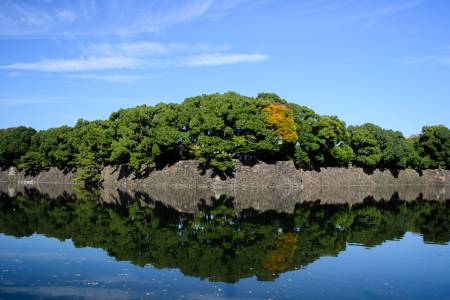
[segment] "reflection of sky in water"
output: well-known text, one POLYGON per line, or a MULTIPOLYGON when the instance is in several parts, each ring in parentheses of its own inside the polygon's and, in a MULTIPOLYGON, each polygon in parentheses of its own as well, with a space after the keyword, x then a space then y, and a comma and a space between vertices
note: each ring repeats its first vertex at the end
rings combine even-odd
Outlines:
POLYGON ((301 298, 345 299, 450 299, 450 245, 425 244, 419 235, 408 233, 400 241, 388 241, 379 246, 369 249, 355 245, 350 245, 336 257, 323 257, 302 269, 283 273, 276 281, 263 282, 250 277, 233 284, 211 282, 197 278, 185 276, 176 269, 157 269, 151 266, 139 267, 127 262, 118 262, 106 254, 103 250, 90 248, 75 248, 71 241, 60 242, 56 239, 37 235, 20 239, 0 235, 0 299, 68 298, 105 299, 174 299, 297 299, 301 298))

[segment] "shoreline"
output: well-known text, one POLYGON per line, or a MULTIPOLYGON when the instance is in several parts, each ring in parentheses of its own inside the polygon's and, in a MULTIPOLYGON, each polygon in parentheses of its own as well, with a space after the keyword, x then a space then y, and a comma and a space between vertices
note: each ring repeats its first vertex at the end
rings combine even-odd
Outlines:
MULTIPOLYGON (((192 160, 184 160, 159 170, 153 170, 147 175, 141 177, 134 173, 125 165, 105 167, 101 172, 101 186, 148 187, 167 187, 220 189, 249 188, 273 188, 306 189, 326 186, 337 187, 347 186, 346 187, 414 185, 438 185, 450 185, 450 170, 440 170, 434 169, 424 170, 420 173, 412 169, 408 169, 396 171, 376 169, 370 174, 360 168, 321 168, 319 171, 296 169, 292 161, 281 161, 274 164, 259 163, 253 166, 247 166, 237 162, 234 174, 224 179, 214 174, 211 170, 200 170, 198 161, 192 160)), ((0 170, 0 182, 6 182, 33 185, 43 183, 77 184, 73 182, 77 172, 50 168, 34 176, 29 176, 23 171, 18 171, 15 167, 7 170, 0 170)))
MULTIPOLYGON (((259 164, 252 167, 237 165, 235 176, 224 180, 212 175, 211 170, 202 175, 197 161, 182 161, 163 169, 151 172, 147 177, 139 178, 125 166, 107 167, 102 171, 102 184, 99 188, 98 201, 109 204, 120 204, 138 201, 143 205, 153 205, 158 201, 181 211, 194 212, 203 204, 212 205, 225 199, 233 202, 237 211, 242 211, 249 208, 260 210, 273 210, 291 213, 298 203, 309 202, 324 204, 346 204, 351 205, 368 201, 387 201, 394 200, 413 201, 418 199, 442 201, 450 200, 450 170, 424 170, 421 175, 413 170, 400 170, 396 177, 388 170, 375 170, 371 175, 358 168, 343 169, 339 168, 328 168, 317 171, 298 170, 289 162, 280 162, 276 164, 259 164)), ((0 192, 9 196, 22 195, 35 191, 51 199, 76 199, 78 193, 77 189, 83 185, 71 183, 76 172, 65 172, 54 167, 35 176, 27 176, 22 172, 15 172, 15 170, 0 170, 0 192)))

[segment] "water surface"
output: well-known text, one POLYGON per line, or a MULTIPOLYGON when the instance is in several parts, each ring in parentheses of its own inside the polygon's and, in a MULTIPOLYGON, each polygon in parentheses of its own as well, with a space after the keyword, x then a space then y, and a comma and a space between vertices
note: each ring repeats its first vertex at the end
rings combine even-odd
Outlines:
POLYGON ((419 195, 416 200, 403 200, 394 194, 390 199, 366 199, 330 204, 300 201, 289 211, 245 209, 237 208, 236 199, 225 194, 213 196, 209 199, 193 199, 195 210, 182 211, 168 204, 173 201, 156 201, 147 195, 121 196, 120 204, 103 202, 100 191, 73 191, 52 196, 42 194, 34 189, 26 189, 19 193, 0 192, 0 299, 293 299, 450 299, 450 203, 444 199, 425 199, 419 195))

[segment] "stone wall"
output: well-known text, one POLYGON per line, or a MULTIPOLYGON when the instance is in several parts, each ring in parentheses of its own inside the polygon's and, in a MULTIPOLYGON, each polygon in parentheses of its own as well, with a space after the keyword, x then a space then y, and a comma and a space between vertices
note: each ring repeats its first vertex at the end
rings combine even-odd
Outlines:
MULTIPOLYGON (((234 175, 225 179, 216 175, 210 170, 200 170, 198 161, 189 160, 175 163, 160 170, 155 170, 144 176, 138 176, 132 172, 125 166, 105 167, 102 172, 102 185, 109 186, 136 187, 140 186, 164 188, 164 187, 177 188, 215 189, 213 190, 248 188, 266 188, 304 190, 320 187, 365 186, 406 185, 450 185, 450 170, 425 170, 420 174, 413 170, 402 170, 396 173, 388 170, 376 170, 370 174, 359 168, 323 168, 319 171, 311 171, 297 170, 291 161, 278 162, 274 164, 261 163, 254 166, 245 166, 238 163, 234 175)), ((13 168, 6 170, 0 170, 0 181, 7 182, 25 184, 52 183, 60 183, 67 184, 72 182, 77 173, 71 171, 65 171, 53 168, 40 173, 36 176, 30 176, 13 168)))
POLYGON ((62 170, 53 167, 34 176, 30 175, 23 171, 19 171, 13 167, 11 169, 5 170, 0 169, 0 182, 6 182, 22 184, 27 185, 34 185, 40 183, 51 183, 68 184, 72 184, 74 179, 76 175, 76 172, 68 170, 62 170))
POLYGON ((279 162, 273 165, 264 163, 258 164, 252 167, 237 163, 234 175, 223 178, 217 175, 213 174, 212 170, 203 170, 199 168, 199 162, 194 160, 187 160, 178 162, 172 165, 159 170, 154 171, 144 177, 140 177, 130 172, 126 166, 107 167, 102 171, 103 185, 114 185, 116 184, 130 186, 147 186, 160 187, 164 186, 177 187, 214 188, 226 188, 238 186, 255 187, 278 187, 285 186, 300 187, 302 184, 301 173, 289 162, 279 162))
POLYGON ((376 170, 369 174, 360 168, 351 168, 347 169, 341 168, 322 168, 320 172, 314 171, 300 171, 304 186, 354 186, 393 185, 441 185, 450 184, 450 171, 446 170, 424 170, 420 175, 417 171, 409 169, 393 172, 389 170, 376 170))

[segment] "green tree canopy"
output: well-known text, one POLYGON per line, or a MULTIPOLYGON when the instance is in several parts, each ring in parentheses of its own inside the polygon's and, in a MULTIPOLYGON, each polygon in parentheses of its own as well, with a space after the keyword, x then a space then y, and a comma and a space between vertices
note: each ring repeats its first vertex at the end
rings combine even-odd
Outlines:
POLYGON ((22 126, 18 127, 5 129, 0 129, 0 168, 6 168, 12 166, 16 166, 19 164, 19 160, 21 156, 26 154, 31 148, 31 142, 32 138, 36 131, 34 129, 22 126))
POLYGON ((0 167, 5 168, 12 166, 34 172, 50 167, 78 169, 79 180, 94 183, 100 178, 99 174, 104 166, 126 164, 139 174, 144 174, 152 170, 182 160, 197 159, 203 168, 211 168, 218 174, 225 176, 232 173, 237 160, 249 165, 261 161, 272 163, 281 160, 293 160, 297 167, 309 169, 324 167, 344 167, 355 166, 372 169, 377 168, 402 169, 450 168, 450 130, 442 125, 424 127, 420 135, 407 139, 398 131, 387 130, 373 124, 346 127, 345 123, 336 116, 322 116, 307 107, 291 103, 272 93, 261 93, 256 97, 246 97, 233 92, 211 94, 188 98, 181 103, 158 104, 154 106, 141 105, 112 113, 108 120, 97 120, 93 121, 79 120, 74 127, 64 126, 36 132, 33 128, 20 127, 0 130, 0 167))
POLYGON ((450 169, 450 129, 442 125, 436 126, 427 126, 423 127, 422 133, 417 140, 416 145, 419 155, 423 157, 427 162, 427 167, 435 168, 439 168, 450 169))

